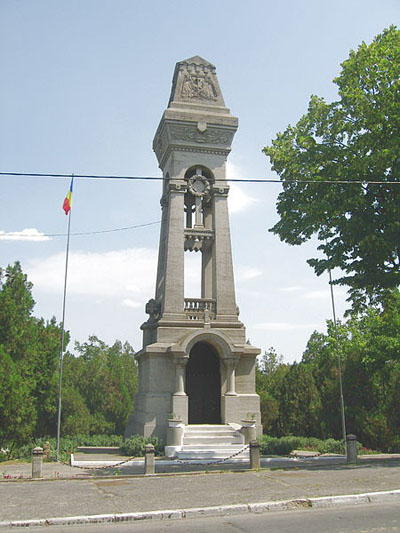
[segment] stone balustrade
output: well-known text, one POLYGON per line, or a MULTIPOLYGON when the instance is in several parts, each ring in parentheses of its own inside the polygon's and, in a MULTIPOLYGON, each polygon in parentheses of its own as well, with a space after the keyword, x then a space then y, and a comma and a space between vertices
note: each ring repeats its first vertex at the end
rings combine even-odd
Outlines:
POLYGON ((184 311, 187 318, 191 320, 202 320, 205 316, 205 312, 208 312, 209 318, 214 318, 216 310, 216 300, 209 298, 184 298, 184 311))

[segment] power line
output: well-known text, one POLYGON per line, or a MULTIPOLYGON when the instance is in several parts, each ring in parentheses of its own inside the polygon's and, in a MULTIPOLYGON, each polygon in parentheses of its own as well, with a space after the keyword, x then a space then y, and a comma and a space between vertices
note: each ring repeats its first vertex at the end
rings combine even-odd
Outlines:
MULTIPOLYGON (((160 224, 161 221, 157 221, 153 222, 147 223, 142 224, 124 227, 105 230, 101 230, 88 232, 81 232, 71 233, 72 236, 76 236, 91 235, 109 233, 130 230, 144 227, 153 225, 160 224)), ((53 237, 60 236, 64 236, 67 234, 49 234, 48 235, 44 235, 44 236, 53 237)))
MULTIPOLYGON (((124 227, 105 230, 101 230, 88 232, 75 232, 71 233, 71 236, 80 236, 100 234, 116 232, 129 230, 160 224, 161 220, 153 222, 136 225, 124 227)), ((39 239, 45 237, 65 237, 68 233, 56 233, 42 234, 44 233, 37 234, 33 234, 13 232, 12 234, 16 237, 20 237, 22 241, 23 237, 37 238, 39 239)), ((0 232, 0 241, 4 235, 3 236, 0 232)), ((5 234, 6 238, 11 234, 5 234)))
MULTIPOLYGON (((400 185, 400 181, 381 181, 359 180, 310 180, 296 179, 284 180, 268 178, 226 178, 226 182, 257 183, 273 183, 286 184, 293 183, 316 184, 329 184, 333 185, 348 184, 360 184, 365 185, 369 184, 380 185, 400 185)), ((77 174, 73 173, 75 178, 94 179, 134 180, 139 181, 165 181, 170 178, 150 176, 130 176, 108 175, 99 175, 77 174)), ((0 172, 0 176, 33 177, 66 178, 71 178, 72 174, 50 173, 33 173, 11 172, 0 172)))

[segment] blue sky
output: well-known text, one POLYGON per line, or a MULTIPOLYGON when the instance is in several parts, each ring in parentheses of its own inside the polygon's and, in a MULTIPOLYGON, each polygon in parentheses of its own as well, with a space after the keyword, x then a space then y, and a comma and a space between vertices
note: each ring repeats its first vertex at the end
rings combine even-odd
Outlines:
MULTIPOLYGON (((274 177, 261 148, 306 111, 310 94, 316 94, 330 101, 336 98, 336 86, 332 83, 348 53, 364 40, 368 43, 389 24, 399 25, 400 0, 279 1, 205 0, 201 2, 113 0, 0 0, 0 114, 0 171, 160 176, 151 142, 163 111, 167 105, 175 62, 198 54, 215 64, 225 103, 240 120, 228 166, 230 177, 253 178, 274 177)), ((85 341, 93 333, 110 344, 116 339, 127 340, 138 350, 141 346, 140 324, 146 319, 144 304, 154 293, 159 227, 160 182, 103 181, 76 179, 72 219, 72 233, 114 229, 155 222, 145 228, 94 235, 72 236, 66 321, 73 340, 85 341)), ((267 231, 277 219, 275 204, 280 184, 234 184, 231 188, 231 226, 238 302, 250 341, 264 351, 273 345, 287 362, 300 358, 312 330, 324 330, 325 320, 331 317, 330 297, 327 277, 317 278, 305 261, 315 253, 315 241, 297 248, 289 246, 267 231)), ((0 267, 19 259, 34 285, 35 313, 40 316, 61 318, 65 237, 17 238, 13 233, 65 234, 68 222, 60 206, 69 186, 69 179, 0 177, 0 267)), ((335 290, 339 315, 345 310, 345 291, 335 290)), ((194 296, 196 279, 189 275, 187 296, 194 296)), ((192 274, 194 257, 189 257, 187 273, 192 274)))

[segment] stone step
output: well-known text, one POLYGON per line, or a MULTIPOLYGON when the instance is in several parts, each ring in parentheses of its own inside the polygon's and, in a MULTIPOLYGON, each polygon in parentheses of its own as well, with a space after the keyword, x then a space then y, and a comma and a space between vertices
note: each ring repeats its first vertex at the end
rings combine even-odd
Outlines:
POLYGON ((228 449, 226 448, 232 449, 239 450, 243 448, 244 444, 240 443, 236 444, 213 443, 215 444, 186 444, 184 447, 185 450, 201 450, 228 449))
POLYGON ((211 430, 218 431, 235 431, 231 426, 222 424, 218 425, 204 424, 195 425, 191 424, 193 425, 187 425, 186 424, 185 429, 189 431, 195 430, 202 431, 207 431, 211 430))
MULTIPOLYGON (((202 425, 185 425, 184 430, 183 439, 181 449, 173 452, 178 459, 199 460, 225 459, 240 452, 244 447, 244 436, 235 429, 229 425, 200 424, 202 425)), ((248 457, 248 452, 242 452, 238 459, 248 457)))
POLYGON ((190 435, 184 435, 183 441, 183 445, 185 446, 193 444, 203 445, 206 444, 214 445, 237 444, 241 444, 242 440, 240 436, 232 435, 223 436, 199 435, 194 436, 190 435))
POLYGON ((184 460, 201 460, 224 459, 234 456, 233 459, 244 460, 248 460, 249 456, 249 450, 247 449, 239 454, 237 453, 243 449, 244 445, 235 445, 237 446, 221 447, 215 447, 208 449, 205 447, 186 447, 176 453, 176 458, 184 460))
POLYGON ((194 429, 185 427, 185 433, 190 434, 202 434, 209 435, 207 434, 224 435, 230 435, 236 433, 236 431, 231 428, 225 428, 218 430, 212 429, 214 428, 200 429, 194 429))

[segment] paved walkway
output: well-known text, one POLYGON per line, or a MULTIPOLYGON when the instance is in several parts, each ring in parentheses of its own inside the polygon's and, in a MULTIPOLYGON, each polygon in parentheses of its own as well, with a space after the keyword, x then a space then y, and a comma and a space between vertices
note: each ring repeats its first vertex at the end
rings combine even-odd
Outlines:
MULTIPOLYGON (((0 478, 0 522, 103 514, 129 513, 254 503, 362 493, 400 489, 400 458, 384 456, 360 460, 356 465, 336 464, 343 458, 322 458, 296 461, 283 459, 267 463, 277 469, 245 470, 245 464, 224 466, 226 471, 203 473, 191 471, 177 475, 163 474, 152 476, 123 476, 118 469, 117 474, 107 477, 89 477, 89 472, 54 463, 44 464, 43 473, 48 479, 42 480, 16 479, 21 475, 30 476, 30 464, 10 465, 0 464, 0 473, 11 479, 0 478)), ((141 467, 138 460, 135 468, 141 467)), ((170 467, 179 467, 170 462, 170 467)), ((129 472, 129 467, 125 467, 125 472, 129 472)))

